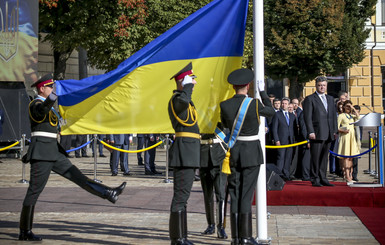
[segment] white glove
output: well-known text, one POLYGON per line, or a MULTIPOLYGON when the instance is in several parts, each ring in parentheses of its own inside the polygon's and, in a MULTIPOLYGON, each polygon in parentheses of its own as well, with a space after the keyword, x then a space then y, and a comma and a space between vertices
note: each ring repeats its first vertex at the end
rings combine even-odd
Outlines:
POLYGON ((193 78, 188 75, 187 74, 184 78, 183 82, 182 80, 182 84, 183 88, 186 84, 189 84, 193 83, 193 78))
POLYGON ((258 87, 259 91, 264 91, 265 89, 265 83, 262 79, 262 81, 258 81, 258 87))

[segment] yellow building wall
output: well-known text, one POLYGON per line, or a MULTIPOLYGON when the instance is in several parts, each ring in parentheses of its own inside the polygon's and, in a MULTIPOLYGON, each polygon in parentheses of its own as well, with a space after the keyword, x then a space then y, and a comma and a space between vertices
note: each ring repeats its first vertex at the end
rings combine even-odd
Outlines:
MULTIPOLYGON (((365 114, 371 111, 363 106, 363 103, 370 108, 370 109, 382 114, 384 109, 382 105, 382 81, 381 66, 385 66, 385 50, 373 50, 373 82, 371 78, 370 54, 370 50, 365 50, 365 57, 363 61, 349 69, 348 72, 347 88, 350 99, 353 103, 361 106, 361 113, 365 114)), ((315 87, 314 80, 306 84, 303 91, 303 96, 305 97, 309 95, 315 91, 314 85, 315 87)))

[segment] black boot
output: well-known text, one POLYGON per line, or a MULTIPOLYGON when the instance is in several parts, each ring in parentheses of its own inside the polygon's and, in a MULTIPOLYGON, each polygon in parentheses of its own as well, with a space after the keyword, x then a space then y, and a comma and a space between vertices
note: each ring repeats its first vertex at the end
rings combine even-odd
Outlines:
POLYGON ((108 199, 110 202, 115 203, 118 199, 118 197, 122 192, 126 185, 126 182, 123 182, 120 186, 115 188, 111 188, 100 183, 90 179, 86 176, 74 165, 73 164, 63 176, 80 186, 82 188, 91 193, 104 199, 108 199))
POLYGON ((84 187, 85 190, 104 199, 106 199, 113 203, 115 203, 118 199, 118 197, 122 192, 126 185, 126 182, 123 182, 120 186, 115 188, 111 188, 93 180, 89 179, 84 187))
POLYGON ((239 214, 237 213, 231 213, 230 217, 231 225, 231 236, 232 238, 231 245, 238 245, 240 244, 239 237, 239 214))
POLYGON ((258 244, 252 236, 252 214, 250 213, 243 213, 245 214, 240 214, 239 221, 239 228, 240 244, 243 245, 258 245, 258 244))
POLYGON ((205 196, 204 198, 205 204, 206 218, 208 225, 208 226, 205 231, 202 232, 202 234, 214 234, 215 232, 215 224, 214 209, 214 205, 212 196, 211 198, 205 196))
POLYGON ((169 229, 169 233, 171 241, 171 245, 189 245, 194 244, 187 240, 187 226, 186 211, 179 211, 177 212, 171 212, 170 214, 169 229))
POLYGON ((227 239, 228 237, 225 231, 224 221, 225 219, 225 202, 226 201, 222 200, 217 203, 217 234, 218 238, 223 239, 227 239))
POLYGON ((41 241, 42 239, 43 238, 34 235, 31 230, 32 230, 33 219, 34 213, 34 206, 23 206, 20 219, 20 229, 19 240, 37 241, 41 241))

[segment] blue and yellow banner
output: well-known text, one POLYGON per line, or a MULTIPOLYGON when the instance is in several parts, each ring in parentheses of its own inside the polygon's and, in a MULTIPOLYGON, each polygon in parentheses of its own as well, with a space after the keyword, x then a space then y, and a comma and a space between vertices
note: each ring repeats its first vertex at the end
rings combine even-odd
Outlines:
POLYGON ((66 123, 62 128, 62 135, 74 134, 169 133, 173 133, 167 110, 168 102, 176 88, 175 82, 169 78, 192 61, 197 82, 192 97, 198 113, 198 123, 202 133, 213 133, 219 118, 219 103, 233 95, 233 89, 227 82, 227 77, 230 72, 240 67, 242 60, 248 0, 214 0, 173 27, 123 62, 114 70, 108 73, 79 80, 67 80, 57 81, 57 90, 60 112, 66 123))

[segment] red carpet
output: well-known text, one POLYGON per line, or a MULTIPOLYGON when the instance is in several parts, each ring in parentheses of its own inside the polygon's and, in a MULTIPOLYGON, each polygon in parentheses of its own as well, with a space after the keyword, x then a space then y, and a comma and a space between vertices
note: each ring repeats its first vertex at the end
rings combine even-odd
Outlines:
POLYGON ((373 235, 377 240, 380 244, 385 244, 385 208, 378 208, 358 207, 351 207, 354 212, 373 235))
MULTIPOLYGON (((359 187, 350 187, 343 182, 333 182, 334 187, 312 187, 310 181, 287 181, 282 191, 267 191, 267 205, 274 206, 290 205, 295 206, 299 205, 308 206, 334 206, 357 207, 385 207, 385 188, 359 187)), ((253 200, 253 205, 256 203, 253 200)))

